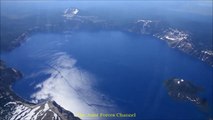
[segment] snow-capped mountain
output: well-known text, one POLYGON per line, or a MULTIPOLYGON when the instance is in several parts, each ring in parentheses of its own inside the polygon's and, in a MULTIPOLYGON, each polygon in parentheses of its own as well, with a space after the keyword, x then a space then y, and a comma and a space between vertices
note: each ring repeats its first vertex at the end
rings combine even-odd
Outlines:
POLYGON ((11 84, 22 77, 22 75, 19 71, 14 68, 10 68, 6 66, 4 62, 0 60, 0 71, 1 75, 0 78, 0 82, 1 86, 0 87, 0 120, 79 120, 79 118, 75 117, 72 113, 64 109, 55 102, 53 101, 46 101, 42 103, 38 104, 31 103, 24 100, 15 94, 11 89, 11 84))
MULTIPOLYGON (((8 114, 3 118, 10 120, 76 120, 80 118, 74 117, 74 115, 68 111, 65 110, 61 107, 55 102, 53 101, 49 101, 41 104, 35 105, 30 105, 25 103, 19 102, 21 101, 18 101, 14 102, 8 102, 8 103, 4 105, 4 109, 6 109, 10 111, 9 113, 7 110, 8 114)), ((4 112, 6 111, 1 110, 4 112)))
POLYGON ((74 8, 68 8, 64 11, 64 15, 63 16, 68 19, 71 19, 78 14, 79 10, 80 9, 74 8))

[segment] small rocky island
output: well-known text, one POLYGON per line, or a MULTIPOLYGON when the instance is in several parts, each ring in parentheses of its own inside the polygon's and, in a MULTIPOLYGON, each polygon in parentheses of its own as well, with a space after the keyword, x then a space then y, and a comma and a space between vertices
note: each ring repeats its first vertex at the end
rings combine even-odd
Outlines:
POLYGON ((48 101, 38 104, 31 103, 27 101, 24 100, 18 96, 12 91, 11 86, 15 81, 21 78, 22 78, 22 73, 14 68, 8 67, 7 66, 4 61, 0 60, 0 109, 0 120, 80 120, 79 118, 74 116, 73 113, 70 112, 64 109, 60 106, 54 101, 48 101))
POLYGON ((190 81, 182 79, 174 78, 173 79, 165 80, 164 83, 165 87, 167 90, 169 96, 176 100, 183 101, 187 102, 192 103, 198 107, 202 111, 208 114, 209 114, 210 108, 209 108, 207 99, 204 98, 199 95, 203 90, 203 88, 195 85, 190 81))

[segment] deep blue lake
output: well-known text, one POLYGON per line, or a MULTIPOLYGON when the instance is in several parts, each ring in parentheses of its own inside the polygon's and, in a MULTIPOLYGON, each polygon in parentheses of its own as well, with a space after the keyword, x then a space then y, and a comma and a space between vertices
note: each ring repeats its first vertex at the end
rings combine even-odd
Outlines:
POLYGON ((69 35, 52 33, 44 34, 38 33, 33 35, 23 44, 11 52, 1 56, 8 64, 18 69, 24 74, 24 78, 16 82, 13 86, 13 90, 22 97, 28 100, 42 100, 51 97, 64 107, 77 114, 82 110, 83 112, 100 111, 110 112, 137 113, 137 118, 146 119, 169 119, 180 118, 200 119, 207 118, 207 115, 191 103, 177 101, 169 97, 162 81, 175 77, 191 81, 196 85, 201 86, 206 90, 199 95, 206 98, 212 108, 212 105, 213 69, 209 66, 193 57, 179 51, 171 48, 163 41, 151 36, 136 36, 116 31, 101 31, 99 32, 75 32, 69 35), (80 108, 67 107, 66 104, 75 105, 79 104, 80 108), (95 104, 93 107, 87 104, 95 104), (81 105, 81 103, 89 106, 81 105))

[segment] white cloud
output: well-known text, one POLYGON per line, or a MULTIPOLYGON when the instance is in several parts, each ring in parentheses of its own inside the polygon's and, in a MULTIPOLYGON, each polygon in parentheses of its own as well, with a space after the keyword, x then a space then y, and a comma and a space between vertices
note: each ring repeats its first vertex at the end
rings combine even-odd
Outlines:
POLYGON ((64 52, 60 52, 53 55, 47 65, 48 67, 49 68, 44 71, 43 70, 43 74, 50 74, 50 77, 44 81, 44 82, 37 85, 36 88, 39 88, 40 90, 31 96, 34 100, 35 101, 37 101, 52 98, 50 99, 54 100, 60 105, 66 109, 72 112, 76 115, 79 113, 92 113, 107 112, 107 108, 111 108, 111 106, 114 110, 114 106, 111 100, 110 100, 104 95, 94 90, 93 87, 95 84, 95 80, 93 76, 89 73, 76 67, 75 65, 77 61, 69 56, 65 53, 64 52))

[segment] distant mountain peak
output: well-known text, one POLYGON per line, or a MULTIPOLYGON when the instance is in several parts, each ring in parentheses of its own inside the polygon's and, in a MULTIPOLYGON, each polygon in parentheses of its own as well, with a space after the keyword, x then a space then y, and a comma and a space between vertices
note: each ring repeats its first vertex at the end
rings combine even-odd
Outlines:
POLYGON ((64 15, 62 15, 68 19, 70 19, 75 16, 79 13, 79 9, 75 8, 67 8, 66 10, 65 8, 64 15))

